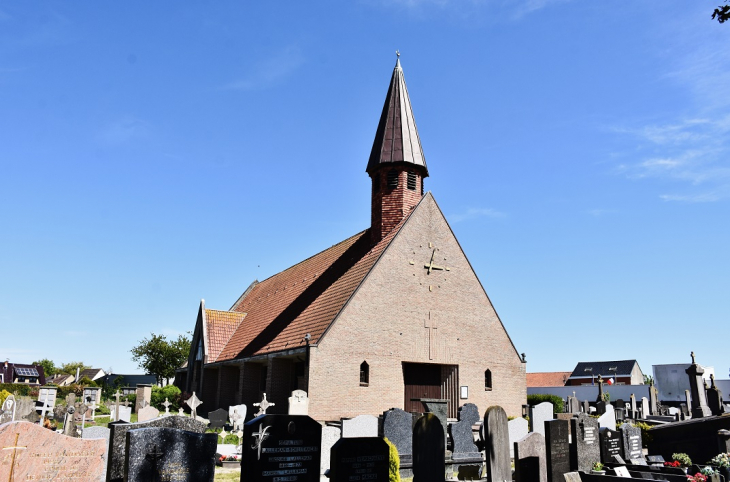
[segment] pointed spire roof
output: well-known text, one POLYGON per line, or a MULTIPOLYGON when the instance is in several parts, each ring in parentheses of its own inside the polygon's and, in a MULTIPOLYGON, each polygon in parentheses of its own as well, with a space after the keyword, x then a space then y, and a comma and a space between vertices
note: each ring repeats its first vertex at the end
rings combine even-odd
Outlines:
POLYGON ((393 73, 373 145, 366 171, 371 173, 383 164, 392 163, 402 163, 411 164, 422 168, 423 177, 428 177, 428 172, 409 97, 402 69, 398 58, 393 73))

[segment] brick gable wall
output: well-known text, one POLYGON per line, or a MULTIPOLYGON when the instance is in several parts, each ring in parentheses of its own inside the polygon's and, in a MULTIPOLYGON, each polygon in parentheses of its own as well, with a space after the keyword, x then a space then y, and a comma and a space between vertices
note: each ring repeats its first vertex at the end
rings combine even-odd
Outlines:
POLYGON ((431 195, 428 194, 402 228, 358 290, 318 345, 311 350, 309 391, 311 416, 318 420, 331 420, 367 413, 376 415, 392 407, 404 407, 403 362, 459 365, 459 385, 469 387, 469 398, 458 403, 476 403, 482 413, 491 405, 502 405, 509 415, 519 415, 526 398, 525 368, 483 289, 431 195), (370 366, 369 386, 361 387, 359 381, 359 366, 365 360, 370 366), (423 266, 430 261, 434 249, 434 264, 451 269, 428 272, 423 266), (484 372, 491 369, 493 390, 485 391, 484 372))

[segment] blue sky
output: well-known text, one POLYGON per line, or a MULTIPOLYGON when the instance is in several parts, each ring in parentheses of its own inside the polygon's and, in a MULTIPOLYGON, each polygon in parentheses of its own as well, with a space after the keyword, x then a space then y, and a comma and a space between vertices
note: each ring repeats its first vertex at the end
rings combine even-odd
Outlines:
POLYGON ((430 173, 426 184, 445 213, 519 351, 527 353, 528 371, 569 371, 579 361, 636 358, 647 374, 652 364, 688 362, 692 350, 723 379, 728 374, 730 150, 730 27, 709 19, 719 1, 590 2, 562 0, 359 0, 343 2, 136 2, 0 2, 0 298, 0 356, 22 363, 46 356, 59 363, 78 360, 119 373, 138 372, 128 350, 152 332, 173 336, 193 329, 200 298, 211 308, 227 310, 253 279, 263 279, 369 226, 369 180, 364 171, 398 48, 430 173))

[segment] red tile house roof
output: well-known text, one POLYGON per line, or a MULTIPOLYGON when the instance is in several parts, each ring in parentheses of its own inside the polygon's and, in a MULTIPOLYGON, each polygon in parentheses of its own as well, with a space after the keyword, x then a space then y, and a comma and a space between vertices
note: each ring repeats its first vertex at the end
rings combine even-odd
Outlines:
POLYGON ((247 315, 246 313, 234 312, 206 309, 205 314, 206 326, 208 338, 208 357, 209 362, 215 362, 226 344, 247 315))
MULTIPOLYGON (((245 318, 215 361, 221 361, 257 355, 306 346, 305 335, 310 334, 310 343, 317 344, 324 333, 367 274, 408 217, 406 217, 391 233, 370 249, 370 230, 363 231, 249 288, 232 307, 230 311, 245 314, 245 318)), ((209 363, 212 355, 213 350, 209 347, 209 363)))
POLYGON ((526 376, 527 387, 549 387, 564 386, 566 381, 570 376, 572 372, 537 372, 535 373, 527 373, 526 376))

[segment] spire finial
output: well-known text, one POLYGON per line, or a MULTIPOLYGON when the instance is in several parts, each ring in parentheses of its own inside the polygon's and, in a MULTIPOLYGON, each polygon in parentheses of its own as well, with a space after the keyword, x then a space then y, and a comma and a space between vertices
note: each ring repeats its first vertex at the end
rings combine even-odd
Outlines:
POLYGON ((399 50, 396 50, 396 54, 398 58, 399 58, 401 54, 400 54, 399 50))
POLYGON ((396 50, 397 59, 396 64, 396 68, 399 68, 400 66, 400 62, 399 57, 400 59, 400 54, 399 50, 396 50))

